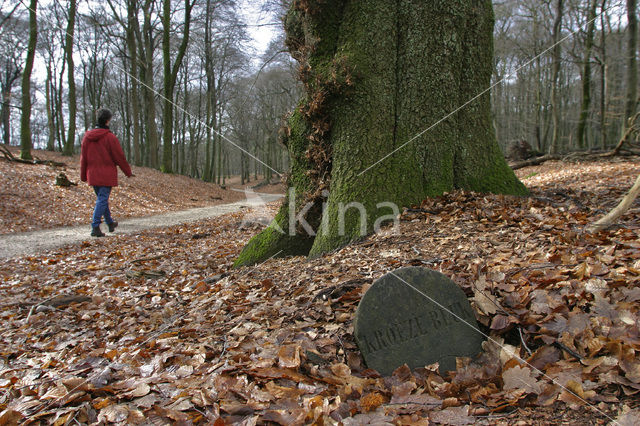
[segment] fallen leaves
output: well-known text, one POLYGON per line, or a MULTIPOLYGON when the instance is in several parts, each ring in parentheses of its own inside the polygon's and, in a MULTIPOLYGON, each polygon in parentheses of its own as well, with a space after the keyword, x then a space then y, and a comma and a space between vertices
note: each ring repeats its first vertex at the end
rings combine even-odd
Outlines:
MULTIPOLYGON (((86 225, 88 230, 95 203, 95 195, 92 188, 85 183, 79 182, 80 156, 66 157, 58 153, 39 150, 32 150, 33 155, 44 160, 51 160, 67 164, 63 169, 71 181, 78 182, 78 186, 63 188, 54 184, 61 169, 57 167, 16 163, 0 160, 0 234, 30 231, 39 229, 75 225, 86 225)), ((110 199, 111 211, 116 219, 154 215, 162 213, 233 202, 244 200, 245 196, 242 192, 234 191, 229 188, 243 188, 238 178, 229 179, 227 183, 228 190, 217 185, 179 175, 165 174, 153 169, 141 167, 134 167, 136 177, 128 179, 119 171, 119 186, 114 189, 110 199)), ((259 187, 261 192, 272 193, 280 193, 285 192, 281 185, 268 185, 259 187)), ((193 233, 194 239, 207 237, 207 232, 193 233)), ((18 147, 8 147, 17 156, 18 147)))
MULTIPOLYGON (((121 236, 0 262, 0 319, 3 323, 0 348, 0 417, 19 422, 27 418, 53 423, 78 422, 245 424, 454 424, 535 422, 552 424, 559 415, 573 423, 621 421, 630 424, 637 420, 637 397, 640 392, 639 336, 640 266, 639 226, 632 210, 621 228, 594 235, 580 234, 580 228, 625 190, 610 186, 588 186, 584 182, 606 182, 612 165, 567 166, 550 181, 543 172, 535 177, 532 198, 518 198, 457 192, 426 201, 420 208, 403 213, 400 235, 382 233, 318 259, 273 259, 258 267, 233 270, 232 261, 254 230, 240 230, 241 214, 128 236, 121 236), (442 378, 435 365, 411 371, 403 366, 387 378, 367 369, 354 342, 352 320, 358 301, 373 281, 391 270, 409 265, 433 267, 451 277, 473 300, 477 316, 490 336, 479 359, 458 359, 458 371, 442 378), (79 302, 44 307, 43 300, 80 296, 79 302)), ((627 162, 619 169, 625 179, 635 178, 637 166, 627 162)))

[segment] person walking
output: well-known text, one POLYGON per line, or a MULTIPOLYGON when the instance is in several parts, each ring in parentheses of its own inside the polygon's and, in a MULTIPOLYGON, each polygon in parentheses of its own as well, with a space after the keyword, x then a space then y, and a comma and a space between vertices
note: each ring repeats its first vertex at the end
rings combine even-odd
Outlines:
POLYGON ((113 113, 107 108, 98 110, 96 128, 86 132, 83 138, 81 146, 81 181, 86 182, 93 187, 97 198, 92 220, 91 237, 101 237, 105 236, 100 227, 103 216, 110 232, 114 232, 119 223, 111 217, 109 206, 109 198, 112 187, 118 185, 117 167, 118 165, 128 178, 134 176, 124 154, 118 138, 108 129, 113 113))

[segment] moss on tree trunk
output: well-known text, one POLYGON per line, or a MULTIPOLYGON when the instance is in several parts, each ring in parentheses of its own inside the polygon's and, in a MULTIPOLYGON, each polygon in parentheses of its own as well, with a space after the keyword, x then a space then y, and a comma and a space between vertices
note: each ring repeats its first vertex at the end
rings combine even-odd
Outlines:
POLYGON ((277 225, 286 233, 283 221, 289 219, 288 202, 284 204, 273 225, 250 241, 236 265, 256 263, 274 255, 307 254, 314 256, 336 249, 372 231, 376 220, 393 212, 387 203, 403 206, 420 203, 424 198, 459 188, 476 191, 523 195, 527 192, 503 159, 491 122, 489 88, 493 64, 493 12, 490 0, 447 1, 443 0, 379 0, 337 1, 299 0, 294 2, 288 16, 286 29, 291 53, 300 63, 301 77, 306 89, 306 97, 290 119, 288 146, 292 157, 291 184, 295 190, 298 210, 312 202, 306 218, 318 235, 310 235, 298 228, 294 236, 274 234, 277 225), (382 161, 378 161, 405 144, 403 148, 382 161), (364 213, 350 203, 359 203, 364 209, 364 213))

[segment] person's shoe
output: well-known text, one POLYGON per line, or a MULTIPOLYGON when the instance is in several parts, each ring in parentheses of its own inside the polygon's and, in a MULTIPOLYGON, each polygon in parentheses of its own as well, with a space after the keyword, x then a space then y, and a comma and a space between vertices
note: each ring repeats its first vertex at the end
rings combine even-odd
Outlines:
POLYGON ((101 230, 99 226, 97 227, 93 227, 92 229, 91 236, 94 237, 104 237, 105 235, 101 230))
POLYGON ((108 226, 109 232, 113 233, 117 227, 118 226, 118 222, 114 220, 111 224, 108 224, 108 226))

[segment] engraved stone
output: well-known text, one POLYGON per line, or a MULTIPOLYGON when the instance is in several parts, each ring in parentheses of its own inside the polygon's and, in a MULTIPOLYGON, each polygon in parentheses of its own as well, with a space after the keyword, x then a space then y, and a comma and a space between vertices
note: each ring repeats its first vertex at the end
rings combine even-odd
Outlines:
POLYGON ((423 367, 438 362, 442 373, 456 369, 456 357, 473 357, 481 351, 482 335, 478 330, 478 325, 468 299, 460 287, 443 274, 429 269, 416 267, 405 267, 389 273, 374 282, 362 299, 357 309, 354 324, 355 339, 368 367, 376 370, 383 375, 390 375, 396 368, 406 364, 411 368, 423 367))

